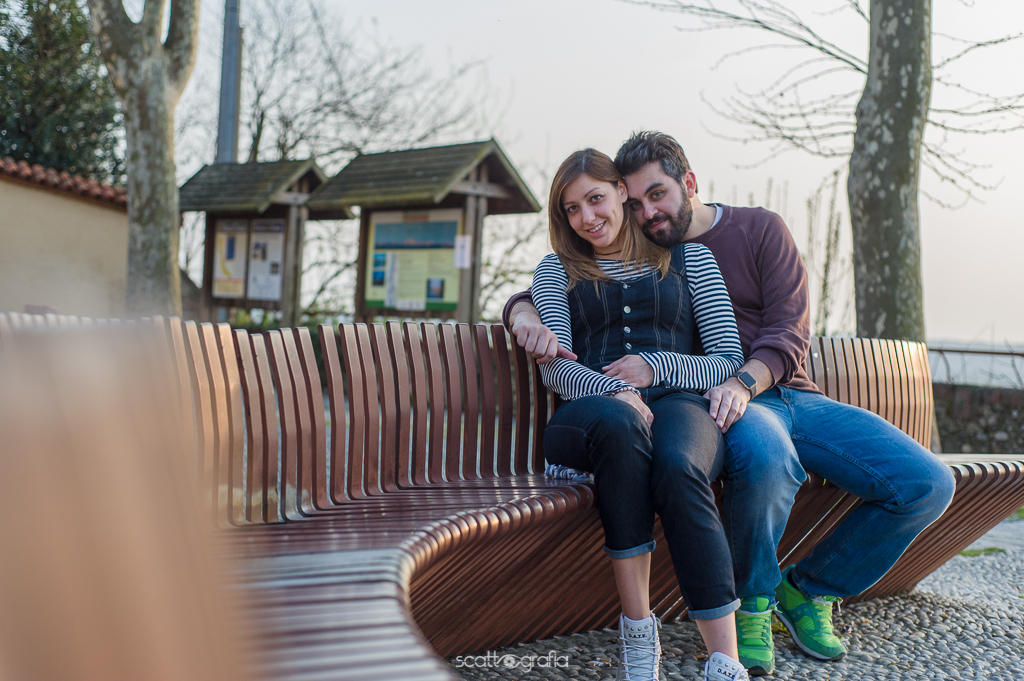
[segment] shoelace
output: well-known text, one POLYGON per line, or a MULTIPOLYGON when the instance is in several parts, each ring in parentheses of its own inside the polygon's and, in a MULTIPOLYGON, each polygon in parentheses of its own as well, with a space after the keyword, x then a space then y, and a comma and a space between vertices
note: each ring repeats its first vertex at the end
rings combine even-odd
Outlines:
POLYGON ((761 640, 771 637, 771 611, 776 608, 772 607, 766 612, 767 616, 757 616, 761 613, 748 614, 745 616, 737 618, 740 630, 740 637, 743 639, 756 639, 761 640))
MULTIPOLYGON (((622 645, 621 660, 625 681, 634 681, 635 674, 637 681, 643 679, 658 679, 658 639, 656 638, 652 641, 644 642, 629 639, 620 634, 620 641, 622 645)), ((657 620, 654 631, 657 638, 660 627, 660 620, 657 620)))
POLYGON ((643 679, 657 679, 657 657, 655 644, 651 643, 639 645, 634 642, 627 642, 622 638, 623 642, 622 659, 622 667, 625 681, 631 681, 643 679))
POLYGON ((832 604, 837 605, 837 612, 841 612, 841 606, 842 598, 835 596, 822 596, 809 601, 813 604, 814 618, 818 627, 824 632, 829 635, 834 635, 834 633, 831 616, 832 604))

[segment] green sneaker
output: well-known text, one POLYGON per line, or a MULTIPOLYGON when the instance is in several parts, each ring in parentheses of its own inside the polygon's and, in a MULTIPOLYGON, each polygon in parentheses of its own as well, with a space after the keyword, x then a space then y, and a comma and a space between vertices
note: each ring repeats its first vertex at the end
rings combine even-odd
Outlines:
POLYGON ((840 639, 834 634, 832 622, 832 605, 842 599, 832 596, 822 596, 809 599, 791 584, 788 577, 794 566, 790 565, 782 573, 782 580, 776 591, 778 605, 776 615, 786 627, 799 648, 811 657, 822 660, 839 660, 845 656, 847 649, 840 639))
POLYGON ((750 676, 760 676, 771 674, 775 667, 774 645, 771 628, 773 607, 768 597, 755 596, 742 599, 739 610, 735 612, 739 661, 747 670, 750 676))

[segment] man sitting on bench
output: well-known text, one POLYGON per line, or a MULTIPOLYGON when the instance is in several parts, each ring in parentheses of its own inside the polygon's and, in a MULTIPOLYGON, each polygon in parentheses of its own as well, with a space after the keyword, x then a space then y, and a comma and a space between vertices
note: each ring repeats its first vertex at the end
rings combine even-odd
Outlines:
MULTIPOLYGON (((774 610, 802 651, 817 660, 840 660, 848 651, 832 628, 832 605, 842 597, 862 593, 885 575, 919 533, 939 517, 951 502, 955 482, 947 466, 906 434, 874 413, 828 399, 809 379, 804 368, 810 342, 807 276, 797 248, 781 217, 764 209, 703 204, 697 195, 697 179, 677 141, 661 132, 637 132, 623 144, 614 160, 626 181, 630 206, 650 240, 669 248, 692 242, 706 245, 717 259, 732 300, 746 363, 728 380, 707 393, 712 411, 731 451, 726 463, 723 520, 732 550, 737 594, 743 600, 736 619, 740 659, 753 675, 769 674, 775 667, 770 615, 774 610), (807 469, 864 500, 805 558, 781 572, 775 556, 798 488, 806 478, 807 469)), ((563 352, 552 332, 542 325, 527 293, 519 293, 505 305, 505 320, 521 345, 542 363, 563 352)), ((654 370, 639 356, 625 356, 605 371, 639 388, 650 386, 654 370)))

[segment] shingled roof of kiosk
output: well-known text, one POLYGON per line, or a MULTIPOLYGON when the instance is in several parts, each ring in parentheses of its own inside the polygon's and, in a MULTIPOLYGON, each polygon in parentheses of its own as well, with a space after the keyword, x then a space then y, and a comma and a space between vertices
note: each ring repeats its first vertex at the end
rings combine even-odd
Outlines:
MULTIPOLYGON (((313 159, 260 162, 239 164, 225 163, 204 166, 179 189, 179 208, 180 212, 201 211, 220 213, 247 212, 264 213, 272 204, 304 205, 310 193, 326 182, 326 176, 313 159), (297 193, 292 187, 304 179, 307 185, 306 192, 297 193)), ((352 218, 352 213, 346 208, 335 208, 331 211, 311 213, 310 219, 352 218)))
POLYGON ((488 198, 487 215, 530 213, 540 211, 540 205, 496 141, 491 139, 479 142, 360 155, 351 161, 341 172, 318 189, 311 197, 307 205, 312 209, 323 210, 340 207, 363 206, 376 208, 441 205, 450 194, 471 194, 488 198), (487 182, 472 182, 467 176, 477 165, 487 168, 487 182))

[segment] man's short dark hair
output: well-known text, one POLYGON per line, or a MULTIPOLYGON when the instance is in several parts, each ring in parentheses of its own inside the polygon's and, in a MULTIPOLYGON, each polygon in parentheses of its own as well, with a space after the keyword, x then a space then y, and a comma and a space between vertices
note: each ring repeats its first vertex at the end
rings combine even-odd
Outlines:
POLYGON ((656 131, 640 131, 633 134, 621 146, 614 160, 615 165, 624 176, 630 175, 650 163, 658 161, 665 173, 681 184, 683 175, 692 170, 680 144, 672 136, 656 131))

